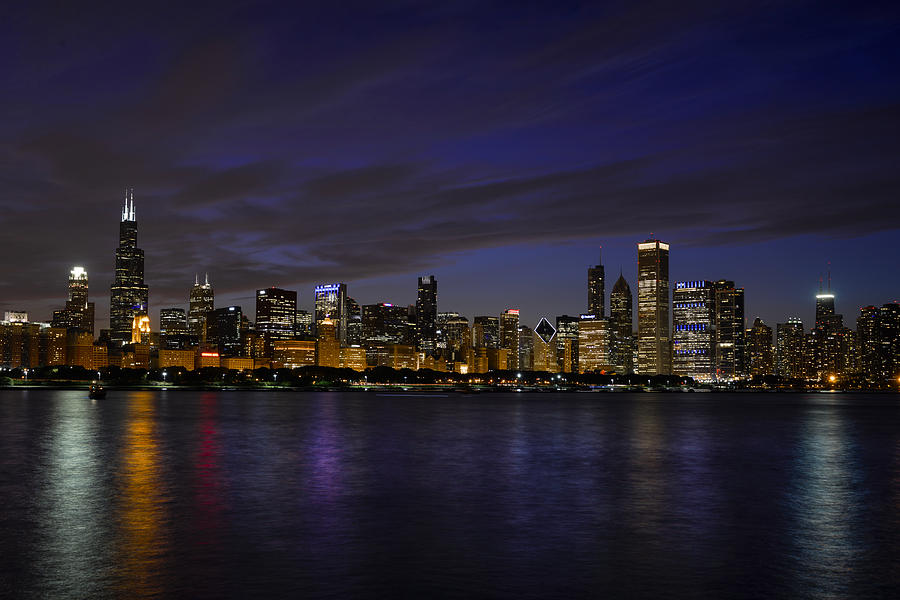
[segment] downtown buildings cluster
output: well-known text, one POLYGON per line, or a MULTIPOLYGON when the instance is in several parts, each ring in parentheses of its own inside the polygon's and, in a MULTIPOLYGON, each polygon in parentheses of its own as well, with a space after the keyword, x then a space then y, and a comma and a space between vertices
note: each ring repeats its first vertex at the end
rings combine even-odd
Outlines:
POLYGON ((82 267, 74 267, 69 274, 67 302, 48 322, 30 322, 25 311, 8 311, 0 325, 0 366, 10 368, 67 365, 97 370, 110 366, 151 369, 218 367, 239 370, 317 366, 362 370, 380 366, 473 374, 507 370, 558 373, 603 373, 680 376, 706 383, 720 383, 776 375, 784 379, 820 383, 854 379, 873 389, 892 385, 900 375, 900 303, 862 307, 855 330, 845 327, 829 285, 816 296, 816 324, 807 332, 799 318, 790 318, 773 329, 757 318, 750 328, 745 327, 744 290, 728 279, 669 282, 669 245, 655 238, 637 244, 637 319, 631 287, 621 273, 612 287, 607 305, 605 266, 598 264, 587 270, 587 312, 540 319, 534 329, 520 322, 518 309, 511 308, 498 315, 476 315, 472 321, 456 312, 438 311, 438 285, 435 276, 419 277, 415 305, 381 303, 361 305, 350 296, 345 282, 315 286, 313 313, 298 309, 297 292, 276 287, 256 290, 254 322, 240 305, 215 307, 215 292, 207 277, 196 278, 188 294, 188 307, 161 308, 158 331, 150 327, 148 286, 144 282, 144 253, 138 246, 133 192, 126 194, 119 227, 119 245, 115 252, 115 277, 110 289, 110 323, 95 336, 94 304, 88 300, 88 275, 82 267))

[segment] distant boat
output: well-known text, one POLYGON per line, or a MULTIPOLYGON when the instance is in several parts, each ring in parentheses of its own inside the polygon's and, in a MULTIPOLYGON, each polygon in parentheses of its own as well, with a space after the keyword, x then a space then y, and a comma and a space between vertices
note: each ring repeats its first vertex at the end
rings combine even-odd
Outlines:
POLYGON ((105 398, 106 394, 106 390, 98 383, 92 383, 89 388, 89 399, 100 399, 105 398))

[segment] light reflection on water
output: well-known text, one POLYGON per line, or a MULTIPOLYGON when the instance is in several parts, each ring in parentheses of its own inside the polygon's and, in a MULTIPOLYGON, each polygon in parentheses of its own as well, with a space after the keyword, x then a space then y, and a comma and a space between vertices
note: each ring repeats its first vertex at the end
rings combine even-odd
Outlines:
POLYGON ((493 395, 452 398, 383 398, 368 394, 212 393, 115 393, 93 404, 79 392, 0 393, 0 543, 7 556, 0 568, 0 595, 38 597, 233 597, 302 595, 318 598, 367 597, 672 597, 781 597, 832 598, 898 595, 900 580, 900 411, 890 396, 709 395, 700 399, 675 395, 493 395))
POLYGON ((117 589, 122 597, 157 596, 166 592, 165 585, 166 554, 169 546, 166 529, 168 524, 166 475, 160 460, 157 415, 158 396, 150 392, 134 392, 129 395, 126 431, 121 450, 118 477, 118 492, 115 507, 119 532, 116 542, 115 576, 117 589))
POLYGON ((800 437, 793 475, 790 506, 793 514, 791 533, 799 589, 816 597, 831 598, 845 598, 853 595, 848 587, 849 578, 862 558, 862 547, 860 513, 864 507, 863 491, 858 486, 855 445, 842 412, 826 406, 816 408, 808 412, 800 428, 800 437))

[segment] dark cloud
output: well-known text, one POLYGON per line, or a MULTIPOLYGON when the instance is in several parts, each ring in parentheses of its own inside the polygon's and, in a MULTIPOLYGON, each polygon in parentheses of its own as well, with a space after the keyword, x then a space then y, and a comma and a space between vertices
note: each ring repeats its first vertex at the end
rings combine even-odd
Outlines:
POLYGON ((847 237, 897 230, 900 150, 900 86, 893 75, 898 54, 898 10, 872 6, 678 4, 661 2, 614 7, 461 3, 437 6, 403 3, 310 8, 222 3, 213 13, 187 6, 177 14, 59 9, 41 18, 21 7, 11 9, 0 80, 11 93, 0 100, 0 227, 0 310, 24 303, 48 309, 62 300, 65 273, 74 261, 87 265, 95 293, 102 297, 111 277, 120 190, 134 186, 153 304, 182 303, 194 273, 210 271, 220 292, 238 296, 260 285, 308 286, 322 280, 370 280, 442 267, 473 251, 603 238, 641 238, 656 230, 682 246, 705 247, 763 242, 808 235, 847 237))

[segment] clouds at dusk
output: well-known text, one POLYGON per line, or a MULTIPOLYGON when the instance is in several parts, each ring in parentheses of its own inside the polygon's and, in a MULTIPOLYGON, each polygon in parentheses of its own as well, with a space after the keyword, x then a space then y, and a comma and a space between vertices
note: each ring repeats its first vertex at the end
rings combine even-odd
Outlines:
MULTIPOLYGON (((24 306, 42 318, 63 301, 65 274, 73 263, 86 264, 101 316, 108 301, 121 193, 133 186, 153 308, 184 303, 195 272, 209 271, 220 297, 240 298, 273 282, 306 292, 321 281, 367 282, 364 303, 393 298, 394 277, 408 275, 411 301, 417 274, 453 269, 481 252, 518 261, 526 248, 599 244, 625 255, 652 231, 677 247, 738 252, 731 265, 697 265, 689 277, 734 278, 763 307, 786 301, 767 290, 762 276, 743 267, 768 243, 782 248, 883 235, 900 242, 900 85, 894 73, 900 61, 900 10, 890 4, 828 4, 647 3, 622 6, 404 2, 302 6, 239 3, 135 13, 132 6, 90 11, 66 5, 4 8, 0 78, 7 93, 0 102, 0 311, 24 306)), ((870 285, 867 302, 887 302, 897 286, 870 285)), ((537 289, 533 302, 549 311, 579 309, 559 306, 537 289)), ((555 254, 538 252, 531 268, 553 270, 555 254)), ((872 279, 878 262, 847 278, 872 279)), ((585 281, 570 281, 579 306, 585 281)), ((477 310, 474 303, 440 309, 477 310)), ((472 288, 484 283, 473 273, 472 288)))

